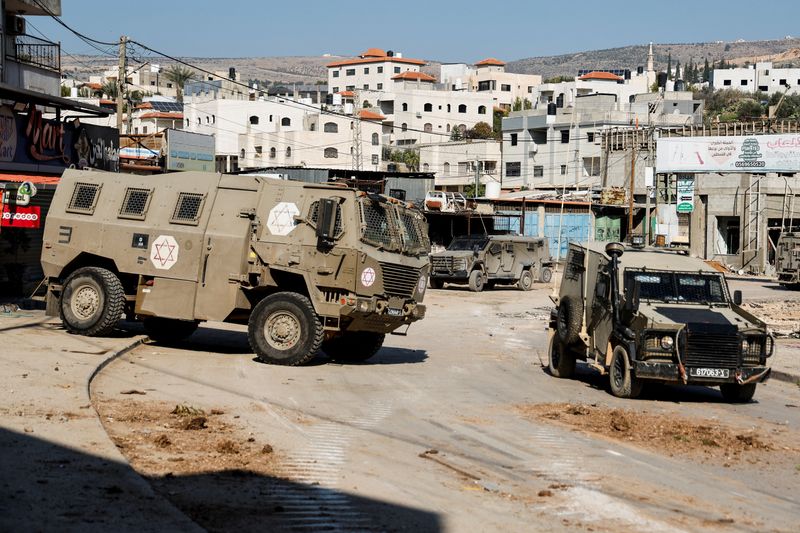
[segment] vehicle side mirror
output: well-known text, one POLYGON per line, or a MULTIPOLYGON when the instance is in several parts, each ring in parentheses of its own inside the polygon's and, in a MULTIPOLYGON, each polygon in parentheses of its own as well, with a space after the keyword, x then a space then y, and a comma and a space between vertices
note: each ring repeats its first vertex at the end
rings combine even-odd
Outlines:
POLYGON ((741 290, 735 290, 733 294, 733 303, 738 306, 741 306, 743 301, 742 292, 741 290))
POLYGON ((330 198, 324 198, 319 200, 317 217, 316 234, 319 239, 328 240, 333 240, 336 235, 336 225, 338 202, 330 198))
POLYGON ((636 314, 638 311, 640 303, 640 281, 635 281, 631 287, 626 303, 626 306, 632 314, 636 314))

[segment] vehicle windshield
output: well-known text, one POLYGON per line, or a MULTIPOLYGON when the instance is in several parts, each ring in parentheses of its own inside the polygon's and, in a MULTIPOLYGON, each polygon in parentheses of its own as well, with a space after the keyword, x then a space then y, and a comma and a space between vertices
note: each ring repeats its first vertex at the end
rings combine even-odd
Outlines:
POLYGON ((359 202, 362 227, 362 240, 369 244, 385 250, 398 251, 411 255, 421 255, 427 253, 430 248, 427 232, 427 225, 423 216, 417 212, 402 206, 388 202, 383 202, 365 197, 359 202))
POLYGON ((699 273, 632 270, 625 270, 625 284, 626 290, 630 290, 634 282, 639 282, 639 300, 673 301, 677 302, 700 303, 724 303, 728 301, 726 288, 721 274, 707 273, 699 273))
POLYGON ((488 238, 484 236, 463 236, 461 237, 456 237, 446 249, 450 251, 467 251, 478 252, 483 250, 486 246, 488 242, 488 238))

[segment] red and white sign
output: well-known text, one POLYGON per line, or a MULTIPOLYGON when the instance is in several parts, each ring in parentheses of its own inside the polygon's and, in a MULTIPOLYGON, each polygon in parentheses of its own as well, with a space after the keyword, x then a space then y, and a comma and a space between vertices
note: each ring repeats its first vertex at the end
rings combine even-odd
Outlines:
POLYGON ((375 270, 371 267, 367 267, 362 271, 361 276, 361 282, 364 287, 371 287, 374 283, 376 278, 376 274, 375 270))
POLYGON ((151 249, 150 259, 153 265, 158 269, 169 270, 177 262, 179 253, 179 246, 174 237, 167 235, 160 235, 153 242, 151 249))
POLYGON ((41 224, 41 209, 37 206, 23 206, 3 205, 1 227, 8 227, 25 228, 34 229, 39 228, 41 224))

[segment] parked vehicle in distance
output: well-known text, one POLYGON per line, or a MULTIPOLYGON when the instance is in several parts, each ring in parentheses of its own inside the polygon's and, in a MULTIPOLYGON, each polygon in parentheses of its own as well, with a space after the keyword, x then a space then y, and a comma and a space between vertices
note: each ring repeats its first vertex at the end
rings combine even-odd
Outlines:
POLYGON ((794 289, 800 289, 800 235, 792 232, 781 233, 777 243, 775 259, 775 267, 779 283, 794 289))
POLYGON ((42 264, 48 283, 47 314, 60 316, 68 332, 97 337, 110 333, 123 317, 141 320, 153 339, 175 339, 190 335, 201 321, 224 321, 247 324, 250 345, 260 360, 273 364, 296 365, 309 361, 320 348, 336 361, 364 361, 379 351, 386 335, 425 317, 423 301, 429 270, 427 224, 421 213, 392 198, 351 189, 262 178, 198 172, 181 172, 150 176, 121 175, 116 173, 66 170, 58 186, 45 225, 42 264))
POLYGON ((427 191, 425 201, 425 209, 430 211, 451 212, 456 212, 464 210, 468 208, 467 199, 460 193, 447 192, 443 191, 427 191))
POLYGON ((431 254, 431 288, 442 288, 445 282, 468 283, 471 291, 479 292, 485 288, 491 288, 498 284, 517 284, 519 288, 526 291, 532 289, 534 281, 549 282, 552 276, 552 265, 547 239, 542 238, 517 236, 472 235, 455 237, 445 251, 431 254))
POLYGON ((550 320, 549 370, 554 377, 572 377, 578 359, 608 375, 611 393, 618 397, 634 398, 639 395, 645 382, 652 381, 689 385, 719 386, 723 397, 730 402, 747 402, 753 397, 757 384, 768 379, 771 370, 765 363, 774 351, 774 339, 764 323, 741 308, 741 291, 735 291, 731 296, 724 276, 699 259, 669 251, 628 248, 619 243, 570 244, 559 292, 550 320))

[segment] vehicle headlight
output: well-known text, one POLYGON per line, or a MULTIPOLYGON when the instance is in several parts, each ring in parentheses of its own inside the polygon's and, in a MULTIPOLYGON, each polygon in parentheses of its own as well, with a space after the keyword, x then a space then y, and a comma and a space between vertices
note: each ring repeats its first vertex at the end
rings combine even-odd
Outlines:
POLYGON ((660 345, 663 350, 667 350, 670 351, 673 349, 674 345, 674 338, 671 336, 665 336, 660 339, 660 345))
POLYGON ((742 353, 748 353, 750 345, 747 338, 743 338, 741 348, 742 353))

